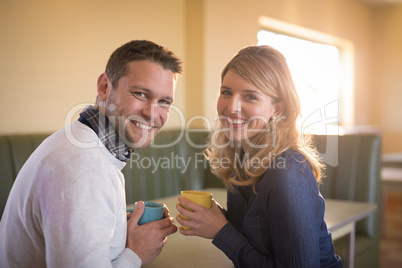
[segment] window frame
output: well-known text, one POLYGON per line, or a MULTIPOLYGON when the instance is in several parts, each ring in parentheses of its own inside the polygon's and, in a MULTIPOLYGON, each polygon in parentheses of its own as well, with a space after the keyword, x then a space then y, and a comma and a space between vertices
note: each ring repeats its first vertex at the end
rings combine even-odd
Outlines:
POLYGON ((260 26, 260 30, 265 30, 276 33, 310 41, 329 45, 337 47, 339 51, 340 68, 341 68, 340 74, 341 78, 340 85, 339 114, 339 125, 344 126, 353 126, 355 121, 354 110, 354 45, 351 41, 338 37, 292 24, 274 19, 262 16, 257 20, 260 26))

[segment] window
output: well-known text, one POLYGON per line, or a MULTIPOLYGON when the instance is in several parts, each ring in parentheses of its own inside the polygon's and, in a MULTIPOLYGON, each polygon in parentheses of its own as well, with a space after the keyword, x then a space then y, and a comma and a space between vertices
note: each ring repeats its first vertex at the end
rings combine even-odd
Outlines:
POLYGON ((300 123, 303 131, 307 125, 310 131, 316 133, 325 133, 334 132, 338 133, 338 124, 346 126, 353 124, 353 85, 350 78, 352 68, 350 63, 352 62, 350 55, 353 51, 349 42, 319 33, 303 28, 263 17, 259 23, 266 29, 259 31, 257 35, 258 45, 269 45, 275 48, 283 54, 286 58, 296 86, 301 104, 302 119, 300 123))

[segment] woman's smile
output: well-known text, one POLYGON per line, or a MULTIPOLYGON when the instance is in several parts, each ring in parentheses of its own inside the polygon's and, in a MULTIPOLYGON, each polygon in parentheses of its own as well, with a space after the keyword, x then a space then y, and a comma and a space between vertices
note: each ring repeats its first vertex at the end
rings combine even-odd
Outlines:
POLYGON ((220 117, 221 124, 225 127, 225 134, 228 139, 240 141, 250 138, 255 135, 261 130, 266 129, 269 119, 275 114, 275 105, 272 103, 272 99, 266 95, 254 85, 246 80, 236 72, 229 70, 222 81, 221 90, 217 105, 217 110, 220 117), (241 129, 243 131, 237 131, 241 129), (231 130, 238 129, 235 131, 231 130))

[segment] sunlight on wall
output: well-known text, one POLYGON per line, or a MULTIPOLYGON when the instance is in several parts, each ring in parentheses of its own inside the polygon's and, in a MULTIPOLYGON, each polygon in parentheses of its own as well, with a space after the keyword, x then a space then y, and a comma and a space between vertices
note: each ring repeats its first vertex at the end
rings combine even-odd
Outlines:
POLYGON ((348 41, 301 27, 265 17, 260 17, 259 22, 264 30, 260 30, 257 35, 258 45, 271 45, 283 54, 286 58, 300 98, 302 116, 300 123, 303 133, 308 126, 310 132, 318 134, 340 134, 339 125, 346 126, 353 125, 354 120, 353 105, 354 96, 353 85, 353 45, 348 41))
POLYGON ((325 117, 319 120, 326 124, 336 124, 341 120, 339 112, 340 86, 340 77, 339 50, 334 46, 317 43, 272 32, 261 30, 257 34, 258 45, 269 45, 275 48, 283 54, 287 61, 290 70, 300 99, 302 116, 301 123, 303 126, 307 123, 318 123, 316 113, 320 114, 324 108, 325 117), (323 119, 331 119, 331 123, 323 119), (308 122, 313 118, 314 122, 308 122))

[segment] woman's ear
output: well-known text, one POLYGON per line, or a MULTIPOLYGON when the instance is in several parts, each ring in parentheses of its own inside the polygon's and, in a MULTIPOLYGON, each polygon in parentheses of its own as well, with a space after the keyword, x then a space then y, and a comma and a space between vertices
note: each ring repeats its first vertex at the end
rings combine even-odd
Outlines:
POLYGON ((109 81, 109 79, 106 73, 102 73, 99 77, 97 83, 97 90, 98 96, 101 101, 105 101, 107 99, 110 88, 109 81))
POLYGON ((279 116, 283 113, 285 106, 283 101, 280 101, 274 104, 275 111, 274 114, 274 116, 278 117, 279 116))

